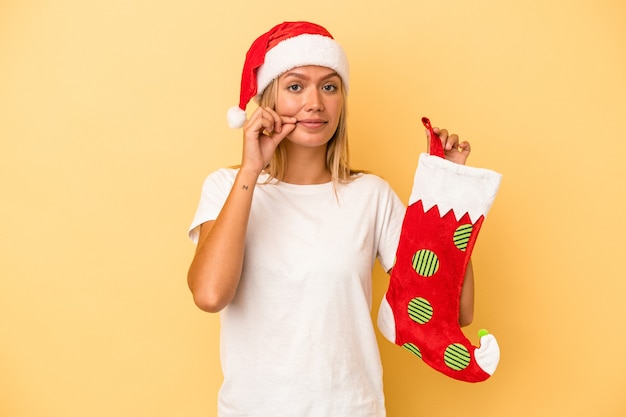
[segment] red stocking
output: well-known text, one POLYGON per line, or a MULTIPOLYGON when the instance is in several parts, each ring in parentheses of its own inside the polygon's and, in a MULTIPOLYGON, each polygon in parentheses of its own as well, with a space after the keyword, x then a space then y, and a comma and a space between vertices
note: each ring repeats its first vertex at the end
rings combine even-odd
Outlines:
POLYGON ((464 335, 458 323, 460 294, 467 266, 479 231, 499 187, 501 175, 493 171, 456 164, 444 159, 441 142, 431 129, 429 119, 423 118, 424 125, 431 131, 430 154, 421 154, 416 173, 410 203, 406 212, 396 257, 396 262, 391 274, 389 286, 379 310, 378 327, 388 340, 411 351, 434 369, 455 379, 470 382, 478 382, 489 378, 496 368, 501 354, 496 339, 485 331, 480 332, 480 348, 474 347, 464 335))

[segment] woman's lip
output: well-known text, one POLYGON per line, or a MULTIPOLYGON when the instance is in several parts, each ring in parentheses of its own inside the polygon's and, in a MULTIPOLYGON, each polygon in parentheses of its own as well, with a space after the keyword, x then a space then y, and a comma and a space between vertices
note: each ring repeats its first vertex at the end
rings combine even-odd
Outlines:
POLYGON ((326 121, 321 119, 305 119, 297 121, 297 124, 303 125, 309 127, 318 127, 323 125, 327 122, 326 121))

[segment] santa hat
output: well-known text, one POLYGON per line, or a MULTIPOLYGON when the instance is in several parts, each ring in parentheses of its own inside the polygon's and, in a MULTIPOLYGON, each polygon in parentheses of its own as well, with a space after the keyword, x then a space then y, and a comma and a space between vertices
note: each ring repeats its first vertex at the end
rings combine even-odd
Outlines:
POLYGON ((321 26, 312 23, 299 21, 301 22, 285 22, 276 26, 255 40, 247 53, 242 73, 239 105, 230 108, 227 115, 228 123, 231 128, 241 128, 246 120, 245 108, 251 99, 259 100, 266 87, 276 78, 288 70, 299 66, 314 65, 327 67, 335 70, 342 79, 347 92, 348 86, 348 62, 344 51, 327 30, 321 26))

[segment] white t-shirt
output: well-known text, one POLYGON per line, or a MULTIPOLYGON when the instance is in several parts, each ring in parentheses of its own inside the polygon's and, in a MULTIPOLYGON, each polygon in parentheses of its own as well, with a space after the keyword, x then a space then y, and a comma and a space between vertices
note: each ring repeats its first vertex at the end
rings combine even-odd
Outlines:
MULTIPOLYGON (((376 257, 387 271, 393 266, 405 208, 388 183, 375 175, 361 174, 348 184, 295 185, 281 182, 266 184, 262 176, 254 192, 247 233, 242 276, 234 299, 221 313, 221 356, 224 379, 218 398, 218 415, 222 417, 385 417, 381 362, 370 313, 372 288, 371 273, 376 257)), ((205 181, 200 202, 189 233, 192 240, 197 241, 199 225, 217 217, 231 189, 237 169, 221 169, 210 175, 205 181)))

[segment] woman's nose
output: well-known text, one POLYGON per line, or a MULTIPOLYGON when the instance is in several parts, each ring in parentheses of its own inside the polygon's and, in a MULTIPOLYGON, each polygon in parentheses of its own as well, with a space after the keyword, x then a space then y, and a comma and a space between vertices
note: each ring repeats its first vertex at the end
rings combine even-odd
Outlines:
POLYGON ((323 110, 323 101, 321 93, 318 89, 311 89, 306 96, 306 111, 318 111, 323 110))

